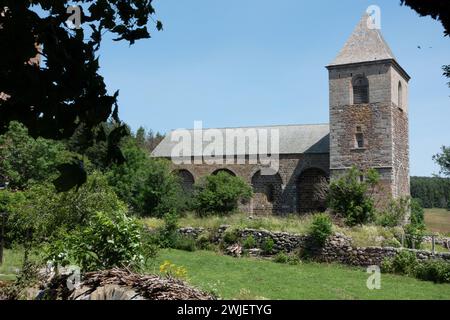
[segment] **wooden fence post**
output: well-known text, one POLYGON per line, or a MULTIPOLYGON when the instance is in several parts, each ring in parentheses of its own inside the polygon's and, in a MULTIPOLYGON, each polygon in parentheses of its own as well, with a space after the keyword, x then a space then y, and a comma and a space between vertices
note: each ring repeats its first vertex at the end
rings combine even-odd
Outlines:
POLYGON ((6 222, 6 213, 0 213, 1 220, 0 239, 0 265, 4 264, 3 263, 3 259, 4 243, 5 224, 6 222))
POLYGON ((432 235, 432 253, 435 254, 435 235, 432 235))

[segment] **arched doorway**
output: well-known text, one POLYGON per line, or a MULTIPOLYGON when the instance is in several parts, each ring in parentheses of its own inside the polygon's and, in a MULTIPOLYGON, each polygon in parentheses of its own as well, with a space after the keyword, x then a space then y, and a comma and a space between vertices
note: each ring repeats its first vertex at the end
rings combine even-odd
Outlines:
POLYGON ((190 171, 183 169, 180 170, 176 170, 174 173, 179 179, 182 188, 184 193, 187 194, 191 194, 194 190, 194 184, 195 182, 194 177, 190 171))
POLYGON ((323 170, 316 168, 311 168, 303 171, 299 176, 297 182, 297 188, 298 210, 299 213, 304 213, 322 211, 326 211, 326 204, 325 199, 321 199, 319 195, 319 191, 321 183, 328 180, 328 176, 323 170))
POLYGON ((273 175, 262 175, 261 171, 257 171, 252 177, 251 181, 253 189, 254 195, 252 200, 253 204, 253 214, 267 214, 280 213, 281 211, 282 184, 282 180, 279 174, 277 173, 273 175))

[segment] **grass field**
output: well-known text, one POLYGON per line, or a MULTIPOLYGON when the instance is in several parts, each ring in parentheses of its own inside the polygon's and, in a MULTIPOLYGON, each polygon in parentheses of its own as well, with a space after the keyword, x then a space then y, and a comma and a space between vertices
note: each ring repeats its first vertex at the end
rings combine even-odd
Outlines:
POLYGON ((4 260, 3 264, 0 265, 0 281, 14 280, 15 276, 15 275, 20 267, 21 267, 23 259, 23 252, 20 250, 10 250, 6 249, 4 252, 4 260))
MULTIPOLYGON (((334 264, 305 263, 298 265, 277 264, 271 261, 251 258, 234 258, 207 251, 188 252, 176 250, 162 250, 156 261, 147 267, 147 273, 157 273, 161 264, 167 259, 178 266, 184 266, 188 272, 188 280, 192 285, 217 294, 222 298, 227 299, 323 299, 331 300, 344 299, 450 299, 450 285, 422 281, 409 277, 383 274, 381 280, 381 290, 370 291, 365 285, 369 275, 362 269, 334 264)), ((21 267, 22 253, 15 251, 5 250, 5 262, 0 268, 0 282, 14 279, 16 269, 21 267)))
POLYGON ((425 221, 428 231, 441 233, 441 234, 450 236, 450 211, 444 209, 440 209, 435 208, 431 209, 425 209, 425 221))
MULTIPOLYGON (((369 275, 363 270, 340 265, 308 263, 297 265, 278 264, 270 261, 250 258, 234 258, 204 251, 188 252, 173 250, 165 250, 160 253, 157 265, 167 260, 187 268, 189 281, 194 285, 209 291, 213 289, 224 299, 252 299, 256 298, 279 299, 400 299, 450 299, 450 284, 437 284, 422 281, 409 277, 383 274, 381 280, 381 290, 367 290, 366 283, 369 275)), ((148 270, 153 271, 158 268, 153 267, 148 270)))

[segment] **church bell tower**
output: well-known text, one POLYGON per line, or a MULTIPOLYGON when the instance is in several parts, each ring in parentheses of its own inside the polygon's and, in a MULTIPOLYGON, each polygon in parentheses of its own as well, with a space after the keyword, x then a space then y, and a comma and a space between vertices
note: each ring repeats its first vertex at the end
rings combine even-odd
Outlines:
POLYGON ((409 180, 408 84, 410 77, 397 61, 378 28, 373 27, 370 15, 364 15, 343 48, 333 62, 327 66, 329 73, 330 127, 330 170, 332 178, 338 176, 353 166, 363 170, 374 167, 381 175, 381 189, 379 193, 382 197, 389 197, 398 198, 410 195, 409 180))

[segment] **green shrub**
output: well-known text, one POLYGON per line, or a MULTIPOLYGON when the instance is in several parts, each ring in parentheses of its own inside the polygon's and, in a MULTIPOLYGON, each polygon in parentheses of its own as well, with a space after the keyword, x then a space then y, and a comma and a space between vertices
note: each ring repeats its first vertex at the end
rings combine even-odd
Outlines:
POLYGON ((411 223, 404 227, 405 239, 405 246, 409 248, 420 249, 424 234, 425 231, 424 226, 418 225, 420 226, 418 226, 411 223))
POLYGON ((164 224, 162 227, 157 230, 158 238, 159 245, 163 248, 172 248, 175 246, 177 239, 179 235, 178 230, 179 228, 178 223, 179 215, 174 211, 170 211, 163 216, 164 224))
POLYGON ((309 234, 315 241, 318 245, 323 245, 327 239, 332 233, 332 223, 331 219, 329 215, 325 213, 318 213, 313 216, 312 222, 310 226, 309 234))
POLYGON ((195 238, 191 236, 178 235, 172 248, 175 249, 191 252, 193 252, 197 250, 197 246, 195 238))
POLYGON ((269 237, 270 238, 266 238, 262 243, 262 244, 261 248, 264 254, 272 254, 273 252, 274 247, 275 243, 273 239, 269 237))
MULTIPOLYGON (((106 179, 100 172, 94 172, 83 186, 76 190, 61 193, 57 193, 53 185, 48 183, 37 184, 24 191, 12 193, 8 196, 10 204, 6 206, 9 214, 7 225, 7 238, 9 242, 15 242, 22 244, 26 241, 31 241, 37 244, 50 238, 61 229, 69 232, 80 226, 86 226, 90 219, 95 216, 98 211, 102 212, 107 215, 112 214, 114 215, 117 210, 126 210, 126 205, 120 201, 112 189, 108 184, 106 179)), ((0 193, 5 194, 5 190, 0 193)))
POLYGON ((273 257, 272 261, 276 263, 284 264, 297 265, 301 263, 301 261, 300 259, 297 255, 293 253, 287 254, 287 253, 283 251, 278 253, 273 257))
POLYGON ((289 259, 289 257, 287 253, 283 251, 281 251, 274 256, 272 260, 277 263, 286 264, 288 263, 289 259))
POLYGON ((395 238, 391 238, 393 239, 388 239, 383 241, 382 246, 385 247, 390 247, 399 248, 401 247, 401 243, 395 238))
POLYGON ((125 164, 113 165, 107 173, 109 183, 114 189, 118 196, 130 206, 133 212, 143 216, 148 216, 163 217, 165 213, 171 210, 175 210, 179 212, 185 211, 188 200, 182 190, 180 182, 177 176, 172 173, 169 160, 151 158, 145 151, 140 148, 132 138, 128 138, 122 144, 122 150, 126 159, 125 164))
POLYGON ((220 172, 216 175, 212 175, 207 177, 197 185, 194 197, 194 206, 198 214, 202 216, 214 213, 221 214, 227 214, 236 210, 237 209, 239 200, 249 200, 252 196, 252 188, 240 177, 236 177, 224 172, 220 172))
POLYGON ((227 228, 229 229, 225 230, 223 237, 223 243, 227 245, 231 245, 237 243, 239 239, 239 230, 232 228, 227 228))
POLYGON ((416 269, 416 274, 415 272, 416 277, 422 280, 428 281, 432 281, 436 283, 450 283, 450 263, 443 261, 433 260, 429 260, 421 263, 416 269))
POLYGON ((378 183, 379 179, 379 174, 374 169, 369 169, 365 175, 365 180, 360 182, 360 177, 365 174, 354 167, 353 166, 346 174, 339 178, 331 181, 328 196, 328 202, 330 207, 335 213, 344 217, 347 225, 352 226, 366 223, 372 220, 374 216, 374 201, 371 194, 378 183))
POLYGON ((257 245, 257 243, 253 235, 249 235, 246 239, 245 238, 242 244, 245 249, 251 249, 256 247, 257 245))
POLYGON ((388 204, 387 208, 382 212, 378 215, 376 221, 378 225, 385 227, 395 227, 402 224, 404 222, 407 215, 410 211, 411 207, 409 198, 401 198, 397 199, 392 199, 388 204))
POLYGON ((424 210, 420 202, 416 199, 412 199, 411 202, 411 214, 410 223, 418 228, 418 229, 425 230, 425 223, 424 214, 425 216, 424 210))
POLYGON ((209 250, 212 248, 212 244, 211 233, 207 231, 206 231, 198 235, 198 236, 196 240, 196 247, 201 250, 209 250))
POLYGON ((396 256, 392 258, 388 258, 384 259, 381 267, 383 272, 410 275, 414 275, 415 270, 418 265, 418 262, 415 253, 405 250, 401 250, 396 256))
POLYGON ((145 261, 145 251, 142 242, 142 227, 135 219, 128 217, 124 210, 118 210, 112 214, 106 214, 102 212, 98 212, 89 222, 87 226, 79 228, 68 234, 60 235, 48 244, 45 251, 47 259, 61 265, 65 265, 71 262, 76 263, 84 271, 89 271, 107 269, 115 267, 129 267, 138 268, 142 267, 145 261))

